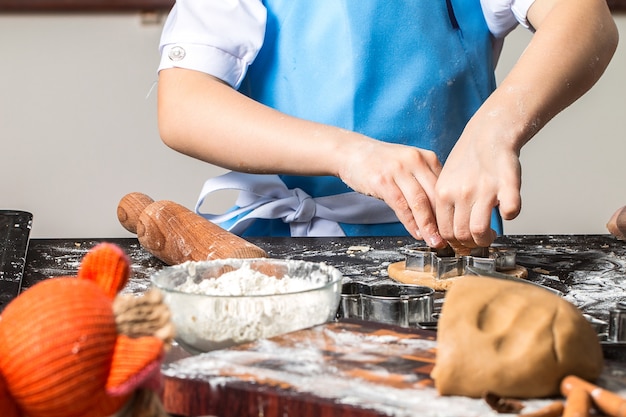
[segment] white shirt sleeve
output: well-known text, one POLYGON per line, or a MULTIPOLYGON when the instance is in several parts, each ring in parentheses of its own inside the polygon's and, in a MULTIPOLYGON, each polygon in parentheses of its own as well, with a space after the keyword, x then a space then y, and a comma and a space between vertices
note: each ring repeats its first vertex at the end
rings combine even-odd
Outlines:
POLYGON ((266 10, 260 0, 177 0, 165 23, 159 46, 161 59, 158 70, 177 67, 200 71, 214 76, 237 88, 243 79, 248 67, 254 60, 263 43, 266 20, 266 10))
POLYGON ((491 32, 496 38, 503 38, 515 28, 518 23, 527 28, 532 29, 527 19, 527 12, 535 0, 481 0, 481 4, 486 21, 491 32))
MULTIPOLYGON (((259 0, 177 0, 165 23, 159 46, 161 59, 158 70, 177 67, 200 71, 214 76, 236 88, 240 86, 248 67, 254 60, 263 43, 266 23, 266 9, 259 0)), ((518 23, 528 28, 527 13, 534 0, 481 0, 482 9, 490 31, 497 38, 502 38, 515 28, 518 23)))

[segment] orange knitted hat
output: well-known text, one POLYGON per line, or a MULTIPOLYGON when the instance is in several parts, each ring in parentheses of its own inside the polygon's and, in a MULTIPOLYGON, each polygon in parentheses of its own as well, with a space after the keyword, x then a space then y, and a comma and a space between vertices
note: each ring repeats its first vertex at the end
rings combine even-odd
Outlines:
POLYGON ((41 282, 28 289, 7 306, 0 317, 0 416, 5 417, 108 417, 122 408, 134 390, 158 370, 164 347, 163 340, 150 336, 132 338, 117 332, 112 300, 125 285, 129 277, 130 261, 118 246, 106 243, 93 248, 83 260, 77 277, 52 278, 41 282))

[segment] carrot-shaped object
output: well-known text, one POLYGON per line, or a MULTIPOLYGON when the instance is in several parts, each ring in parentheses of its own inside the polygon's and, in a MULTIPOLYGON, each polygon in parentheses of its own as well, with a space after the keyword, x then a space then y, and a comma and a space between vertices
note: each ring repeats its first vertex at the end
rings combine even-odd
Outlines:
POLYGON ((564 378, 561 384, 561 393, 569 399, 570 394, 575 390, 582 390, 586 391, 597 408, 609 417, 626 417, 626 399, 608 390, 606 390, 578 377, 570 375, 564 378))

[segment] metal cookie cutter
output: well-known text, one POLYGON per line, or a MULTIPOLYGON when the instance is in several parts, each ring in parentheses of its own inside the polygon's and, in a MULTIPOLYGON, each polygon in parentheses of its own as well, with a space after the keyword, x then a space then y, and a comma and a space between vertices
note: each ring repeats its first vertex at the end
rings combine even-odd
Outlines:
POLYGON ((406 257, 406 269, 431 273, 438 279, 444 279, 467 274, 469 267, 473 267, 488 271, 504 271, 516 268, 516 253, 514 250, 502 247, 482 247, 472 249, 470 255, 464 256, 457 256, 450 247, 438 250, 427 247, 411 246, 404 249, 404 253, 406 257))
POLYGON ((403 327, 427 327, 433 320, 434 303, 433 299, 434 289, 424 286, 393 284, 380 284, 372 285, 356 282, 349 282, 342 285, 341 304, 341 313, 344 318, 354 318, 381 323, 395 325, 403 327))
POLYGON ((608 341, 618 343, 626 343, 626 299, 622 299, 617 302, 615 306, 609 310, 608 335, 608 341))
POLYGON ((621 362, 626 362, 626 299, 619 299, 615 305, 608 310, 608 322, 592 317, 586 316, 598 334, 603 351, 603 355, 606 360, 613 360, 621 362))

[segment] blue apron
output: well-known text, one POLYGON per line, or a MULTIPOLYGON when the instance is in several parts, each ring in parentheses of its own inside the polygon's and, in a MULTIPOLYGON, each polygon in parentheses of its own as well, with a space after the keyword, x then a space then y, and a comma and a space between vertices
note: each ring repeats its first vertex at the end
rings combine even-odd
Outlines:
MULTIPOLYGON (((240 87, 241 92, 258 101, 290 115, 358 132, 377 139, 432 150, 443 163, 471 117, 495 88, 491 36, 484 19, 479 0, 266 0, 267 22, 264 44, 240 87)), ((235 210, 222 215, 201 214, 235 233, 246 236, 337 235, 359 236, 408 235, 406 230, 387 206, 375 199, 357 194, 336 177, 264 176, 236 173, 208 180, 195 209, 199 212, 203 201, 213 191, 228 188, 242 191, 235 210), (324 223, 332 223, 334 227, 317 227, 324 223)), ((502 232, 501 221, 495 209, 491 225, 498 233, 502 232)))

